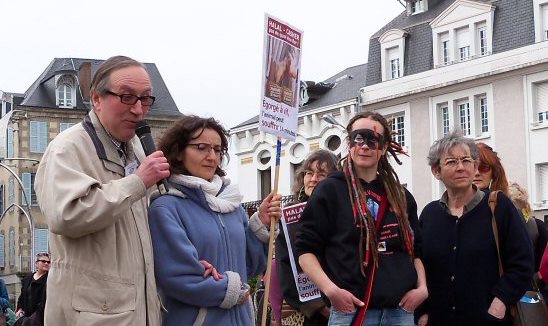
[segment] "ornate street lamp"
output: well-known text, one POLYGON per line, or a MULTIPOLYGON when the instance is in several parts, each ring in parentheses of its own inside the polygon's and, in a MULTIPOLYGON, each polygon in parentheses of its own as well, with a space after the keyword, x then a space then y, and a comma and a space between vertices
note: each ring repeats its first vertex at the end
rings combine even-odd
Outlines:
POLYGON ((40 162, 36 159, 22 158, 0 158, 0 166, 6 169, 12 175, 19 185, 22 190, 23 195, 26 205, 26 210, 21 206, 17 204, 13 203, 6 208, 0 215, 0 224, 6 212, 13 207, 16 207, 23 212, 26 218, 29 225, 30 231, 30 239, 31 255, 29 264, 31 271, 34 271, 34 266, 32 263, 35 254, 34 241, 34 225, 31 213, 30 201, 25 191, 24 190, 24 186, 21 180, 15 171, 14 171, 8 166, 1 161, 10 160, 24 160, 33 162, 34 165, 40 162))

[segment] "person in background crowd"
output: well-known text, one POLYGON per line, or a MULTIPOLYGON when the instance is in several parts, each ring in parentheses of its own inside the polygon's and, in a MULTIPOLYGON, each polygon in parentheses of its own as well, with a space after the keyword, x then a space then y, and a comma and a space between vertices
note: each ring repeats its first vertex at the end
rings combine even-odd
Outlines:
POLYGON ((228 151, 228 132, 214 119, 195 116, 185 116, 174 123, 165 133, 159 143, 159 149, 164 152, 169 163, 171 172, 169 193, 154 199, 149 209, 149 219, 153 244, 157 282, 164 298, 167 311, 164 320, 165 326, 196 325, 251 326, 253 321, 248 279, 266 270, 266 257, 271 219, 281 217, 281 196, 270 194, 260 206, 259 211, 249 219, 241 205, 242 196, 237 186, 230 183, 222 167, 228 151))
POLYGON ((532 251, 523 220, 509 198, 503 193, 498 194, 495 212, 500 243, 500 252, 504 269, 502 276, 499 276, 499 269, 497 251, 492 225, 492 213, 488 204, 489 194, 479 190, 473 182, 478 166, 479 149, 472 139, 464 137, 457 132, 452 132, 433 143, 429 151, 428 163, 435 178, 442 182, 446 189, 440 200, 433 201, 424 208, 419 219, 423 238, 422 257, 430 296, 419 319, 419 325, 441 326, 462 325, 472 326, 501 325, 509 325, 509 306, 517 302, 528 288, 533 272, 533 260, 532 251))
POLYGON ((11 306, 10 304, 9 297, 5 282, 1 277, 0 279, 0 308, 2 313, 0 315, 0 326, 5 326, 7 321, 7 316, 8 310, 11 306))
POLYGON ((505 171, 497 154, 491 147, 483 143, 478 143, 477 146, 479 153, 477 169, 475 173, 473 183, 481 190, 501 191, 508 195, 508 183, 505 171))
MULTIPOLYGON (((547 245, 543 254, 539 268, 539 272, 535 273, 534 280, 536 281, 540 288, 544 287, 544 293, 548 292, 546 291, 548 287, 548 245, 547 245)), ((545 302, 548 306, 548 302, 546 302, 546 295, 545 298, 545 302)))
MULTIPOLYGON (((284 233, 281 231, 276 240, 276 260, 273 264, 276 268, 279 284, 275 284, 271 290, 275 289, 276 285, 280 286, 284 302, 281 308, 281 321, 280 325, 285 326, 314 326, 327 325, 327 321, 329 316, 329 309, 322 298, 315 299, 304 302, 300 301, 291 267, 287 241, 284 233)), ((324 180, 330 173, 337 170, 337 157, 331 152, 327 150, 321 149, 310 153, 297 172, 294 179, 294 194, 295 202, 289 203, 288 206, 307 201, 320 181, 324 180)), ((276 304, 272 302, 273 309, 276 304)))
POLYGON ((529 196, 527 190, 515 182, 511 182, 509 185, 508 195, 521 214, 525 221, 528 233, 533 245, 534 255, 535 259, 534 270, 536 273, 539 269, 542 257, 548 242, 548 231, 545 224, 540 219, 536 219, 532 214, 532 210, 529 201, 529 196))
POLYGON ((478 188, 484 191, 502 191, 512 200, 523 218, 525 222, 528 234, 533 246, 534 254, 534 271, 538 271, 541 258, 548 239, 548 231, 545 224, 540 220, 531 215, 532 211, 528 201, 528 196, 527 191, 516 183, 508 183, 506 173, 498 154, 489 146, 483 143, 478 143, 479 157, 478 168, 473 181, 478 188))
MULTIPOLYGON (((36 312, 37 316, 31 317, 39 321, 42 325, 44 321, 44 310, 46 302, 46 287, 51 260, 49 253, 38 253, 36 256, 36 260, 35 264, 36 272, 26 277, 21 280, 21 293, 18 299, 15 314, 18 319, 32 318, 30 317, 36 312)), ((23 319, 18 322, 23 325, 23 319)))
POLYGON ((374 112, 362 112, 351 118, 347 126, 349 154, 343 161, 343 171, 332 173, 315 188, 303 213, 296 244, 302 269, 328 298, 331 304, 329 325, 414 325, 413 311, 428 295, 422 263, 420 257, 420 236, 417 217, 417 207, 414 198, 401 184, 387 157, 387 151, 399 162, 395 151, 401 151, 401 147, 394 143, 388 121, 381 115, 374 112))
POLYGON ((92 108, 80 123, 62 132, 50 142, 41 160, 35 179, 35 189, 40 208, 48 222, 52 260, 47 289, 48 297, 45 314, 45 326, 84 325, 110 325, 155 326, 160 324, 160 306, 154 274, 154 266, 147 215, 147 189, 155 187, 157 182, 169 176, 169 166, 162 152, 157 151, 146 157, 135 131, 137 123, 143 120, 154 102, 151 80, 143 64, 125 56, 115 56, 103 62, 92 79, 90 93, 92 108))

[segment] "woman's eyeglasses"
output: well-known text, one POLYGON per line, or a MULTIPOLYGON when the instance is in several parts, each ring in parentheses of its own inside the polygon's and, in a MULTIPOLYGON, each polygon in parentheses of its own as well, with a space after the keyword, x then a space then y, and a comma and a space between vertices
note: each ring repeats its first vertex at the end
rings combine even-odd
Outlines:
POLYGON ((43 260, 40 259, 36 261, 39 262, 46 264, 50 264, 51 262, 48 260, 43 260))
POLYGON ((311 178, 315 175, 317 179, 321 179, 322 180, 326 178, 328 174, 324 171, 317 171, 309 170, 305 170, 304 173, 304 175, 309 177, 311 178))
POLYGON ((208 155, 212 149, 216 157, 220 157, 221 156, 223 151, 221 146, 219 145, 212 145, 205 143, 190 143, 186 146, 191 146, 198 150, 201 154, 208 155))
POLYGON ((444 161, 443 165, 448 167, 451 168, 457 168, 457 167, 461 162, 463 166, 464 167, 469 167, 473 165, 475 161, 470 157, 462 157, 460 158, 448 158, 444 161))

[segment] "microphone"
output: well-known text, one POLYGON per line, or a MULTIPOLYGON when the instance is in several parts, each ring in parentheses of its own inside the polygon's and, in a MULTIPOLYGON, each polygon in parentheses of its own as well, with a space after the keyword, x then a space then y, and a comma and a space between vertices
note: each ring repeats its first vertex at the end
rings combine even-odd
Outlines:
MULTIPOLYGON (((151 130, 148 124, 143 120, 142 120, 137 123, 135 131, 142 145, 145 155, 147 156, 151 154, 156 151, 156 148, 151 134, 151 130)), ((168 192, 168 188, 166 180, 162 178, 157 184, 160 194, 164 194, 168 192)))

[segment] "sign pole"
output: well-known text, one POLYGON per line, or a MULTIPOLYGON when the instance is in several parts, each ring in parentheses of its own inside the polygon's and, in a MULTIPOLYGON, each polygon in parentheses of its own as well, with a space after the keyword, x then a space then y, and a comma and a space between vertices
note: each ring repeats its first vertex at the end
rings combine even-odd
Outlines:
MULTIPOLYGON (((279 221, 276 219, 271 219, 270 229, 269 234, 268 255, 267 262, 267 268, 264 281, 265 281, 265 290, 263 300, 262 315, 261 322, 261 326, 265 326, 266 324, 267 313, 269 301, 270 283, 272 264, 273 253, 274 249, 275 231, 276 225, 279 221)), ((279 176, 280 163, 281 149, 281 139, 279 136, 277 139, 275 173, 273 189, 273 195, 277 194, 278 190, 279 176)))

